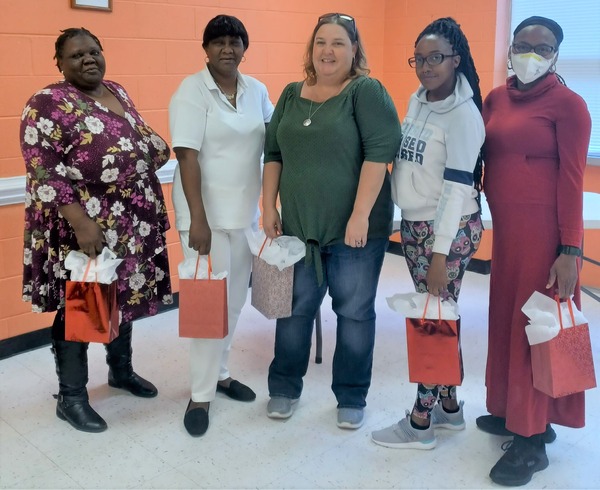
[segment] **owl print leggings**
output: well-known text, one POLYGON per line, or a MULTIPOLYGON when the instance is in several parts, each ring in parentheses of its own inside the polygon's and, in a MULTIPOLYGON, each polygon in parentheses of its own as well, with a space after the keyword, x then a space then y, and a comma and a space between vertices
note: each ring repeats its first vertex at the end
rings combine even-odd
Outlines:
MULTIPOLYGON (((449 282, 446 293, 441 296, 443 300, 450 298, 457 302, 460 291, 463 276, 470 259, 479 247, 483 228, 479 212, 473 214, 462 216, 457 234, 452 243, 447 259, 447 269, 449 282)), ((433 253, 434 237, 434 221, 411 221, 401 220, 401 236, 403 249, 408 268, 417 292, 426 293, 427 288, 426 276, 433 253)), ((423 419, 430 419, 432 411, 438 398, 456 399, 456 386, 439 385, 432 388, 419 383, 416 401, 412 412, 414 416, 423 419)))

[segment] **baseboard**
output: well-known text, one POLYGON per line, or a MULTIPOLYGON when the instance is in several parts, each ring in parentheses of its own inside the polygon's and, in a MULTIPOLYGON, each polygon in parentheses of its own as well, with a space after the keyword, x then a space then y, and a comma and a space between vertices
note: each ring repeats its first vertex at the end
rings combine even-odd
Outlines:
MULTIPOLYGON (((37 330, 6 339, 0 341, 0 360, 5 359, 35 349, 50 345, 51 341, 51 327, 46 327, 37 330)), ((179 307, 179 297, 177 292, 173 296, 173 304, 169 305, 159 305, 159 313, 171 310, 179 307)))
POLYGON ((39 348, 51 344, 51 326, 34 331, 30 332, 6 339, 0 341, 0 360, 8 358, 21 353, 39 348))

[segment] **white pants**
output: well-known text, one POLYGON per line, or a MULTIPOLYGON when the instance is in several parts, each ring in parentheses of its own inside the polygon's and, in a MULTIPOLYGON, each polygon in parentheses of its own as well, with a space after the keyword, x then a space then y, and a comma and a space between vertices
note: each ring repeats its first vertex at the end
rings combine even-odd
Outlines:
MULTIPOLYGON (((217 382, 227 379, 230 375, 228 368, 228 359, 233 336, 239 316, 247 298, 249 281, 251 270, 252 256, 243 228, 233 230, 212 230, 211 253, 212 268, 214 273, 227 272, 228 305, 228 335, 223 339, 191 339, 190 354, 191 397, 194 402, 211 402, 215 397, 217 382)), ((189 247, 189 232, 185 231, 179 232, 184 258, 197 257, 197 252, 189 247)))

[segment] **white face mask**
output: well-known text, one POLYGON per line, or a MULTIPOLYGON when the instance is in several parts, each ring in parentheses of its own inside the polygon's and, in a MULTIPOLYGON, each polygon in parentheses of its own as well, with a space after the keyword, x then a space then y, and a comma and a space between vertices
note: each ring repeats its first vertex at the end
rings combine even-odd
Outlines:
POLYGON ((511 54, 512 69, 519 80, 524 84, 528 84, 538 79, 546 74, 550 70, 555 58, 547 59, 532 52, 529 53, 519 54, 511 54))

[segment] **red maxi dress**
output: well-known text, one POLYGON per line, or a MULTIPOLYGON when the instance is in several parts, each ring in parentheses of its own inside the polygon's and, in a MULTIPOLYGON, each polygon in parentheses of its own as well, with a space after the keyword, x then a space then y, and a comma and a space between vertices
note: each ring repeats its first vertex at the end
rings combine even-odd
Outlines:
MULTIPOLYGON (((528 91, 518 91, 515 76, 508 79, 506 85, 495 88, 484 101, 483 113, 486 130, 485 157, 485 191, 493 221, 493 244, 490 295, 488 355, 486 372, 487 408, 492 415, 506 418, 507 429, 525 437, 544 432, 547 422, 576 428, 584 426, 585 417, 584 393, 554 399, 533 388, 529 345, 525 333, 527 318, 520 309, 535 290, 553 297, 554 289, 545 289, 550 269, 557 256, 557 248, 560 244, 581 247, 583 235, 583 180, 591 129, 591 119, 585 103, 581 97, 560 83, 553 73, 528 91)), ((580 308, 580 291, 577 283, 575 302, 580 308)))

